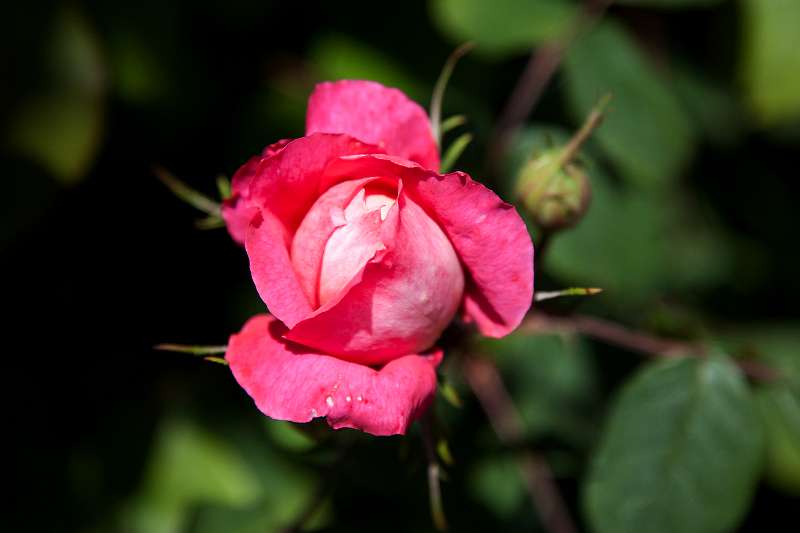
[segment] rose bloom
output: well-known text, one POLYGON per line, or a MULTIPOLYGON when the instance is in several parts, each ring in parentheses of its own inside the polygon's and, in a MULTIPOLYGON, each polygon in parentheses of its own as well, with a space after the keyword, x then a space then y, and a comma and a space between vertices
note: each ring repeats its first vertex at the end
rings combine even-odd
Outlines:
POLYGON ((232 237, 245 246, 255 287, 272 315, 256 315, 230 340, 226 357, 234 376, 264 414, 275 419, 304 422, 323 416, 333 428, 356 428, 375 435, 401 434, 430 405, 436 390, 436 368, 443 356, 434 343, 457 313, 487 336, 500 337, 515 329, 530 306, 533 292, 533 246, 524 224, 513 207, 462 172, 438 175, 439 155, 426 112, 399 91, 366 81, 342 81, 317 85, 308 103, 306 137, 275 143, 241 167, 232 178, 232 197, 225 202, 222 213, 232 237))

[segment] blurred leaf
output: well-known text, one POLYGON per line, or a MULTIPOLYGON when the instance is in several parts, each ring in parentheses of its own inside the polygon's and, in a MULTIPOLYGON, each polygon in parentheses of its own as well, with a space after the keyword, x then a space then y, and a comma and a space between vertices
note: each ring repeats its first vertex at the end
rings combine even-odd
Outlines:
POLYGON ((510 456, 499 456, 483 460, 475 465, 469 475, 469 487, 475 498, 483 503, 498 516, 509 518, 525 499, 525 489, 514 458, 510 456))
POLYGON ((716 144, 729 145, 737 141, 744 132, 744 123, 739 102, 728 88, 716 83, 697 69, 685 65, 674 69, 673 74, 674 87, 698 130, 702 131, 704 135, 716 144))
POLYGON ((732 530, 747 510, 761 466, 762 441, 760 427, 747 386, 737 368, 724 356, 707 358, 673 358, 650 364, 624 387, 609 417, 604 436, 596 453, 585 489, 585 508, 590 522, 598 533, 653 532, 681 532, 685 533, 732 530))
POLYGON ((771 483, 795 494, 800 495, 800 393, 784 385, 761 386, 756 394, 757 404, 764 429, 766 441, 767 462, 766 467, 767 476, 771 483))
POLYGON ((360 79, 376 81, 385 85, 398 88, 418 102, 426 102, 430 96, 430 86, 421 83, 395 61, 381 52, 346 36, 337 34, 324 37, 316 42, 311 52, 310 56, 319 76, 319 80, 360 79))
POLYGON ((765 432, 766 444, 766 472, 768 480, 777 487, 800 495, 800 324, 791 323, 740 327, 725 336, 723 342, 733 350, 745 357, 752 357, 778 370, 782 378, 777 382, 760 384, 756 392, 757 404, 765 432))
POLYGON ((147 104, 165 97, 171 90, 173 82, 171 78, 173 73, 164 65, 163 60, 154 44, 140 35, 124 30, 117 30, 112 37, 110 52, 114 89, 124 101, 140 104, 147 104))
POLYGON ((46 51, 46 61, 48 69, 48 84, 45 92, 36 93, 25 101, 11 116, 7 141, 13 150, 39 163, 58 180, 66 184, 75 183, 84 176, 94 159, 102 137, 104 108, 105 74, 98 41, 87 21, 80 13, 72 9, 64 9, 57 14, 46 51))
POLYGON ((316 441, 307 434, 299 429, 298 425, 290 422, 270 419, 266 418, 264 423, 271 440, 277 444, 282 448, 294 452, 304 452, 316 447, 316 441))
POLYGON ((432 0, 430 4, 433 18, 443 33, 456 42, 475 41, 478 50, 491 54, 503 54, 529 51, 532 46, 560 35, 571 22, 575 12, 575 6, 562 0, 497 0, 490 2, 482 0, 432 0))
POLYGON ((191 506, 201 503, 212 503, 237 507, 244 507, 251 504, 261 496, 262 492, 258 480, 239 454, 224 441, 186 420, 178 419, 167 419, 161 426, 140 493, 129 513, 128 519, 131 531, 153 533, 177 532, 182 529, 191 506))
POLYGON ((486 339, 481 342, 481 348, 487 353, 494 354, 516 404, 525 423, 526 430, 531 437, 541 437, 545 435, 556 435, 576 443, 583 441, 591 427, 590 411, 596 392, 595 373, 586 343, 581 338, 552 335, 532 335, 515 333, 503 339, 495 340, 486 339))
POLYGON ((677 100, 623 28, 615 23, 606 20, 576 42, 566 56, 564 65, 566 97, 571 114, 576 121, 582 121, 601 96, 611 92, 613 97, 606 119, 593 136, 603 149, 625 179, 637 185, 652 188, 677 180, 692 153, 694 137, 689 119, 677 100))
POLYGON ((741 58, 739 71, 745 93, 757 121, 764 126, 776 125, 800 118, 800 41, 800 3, 795 0, 741 0, 743 32, 741 58))
POLYGON ((631 5, 647 7, 662 8, 673 8, 677 9, 699 7, 709 7, 724 1, 722 0, 616 0, 616 3, 622 5, 631 5))

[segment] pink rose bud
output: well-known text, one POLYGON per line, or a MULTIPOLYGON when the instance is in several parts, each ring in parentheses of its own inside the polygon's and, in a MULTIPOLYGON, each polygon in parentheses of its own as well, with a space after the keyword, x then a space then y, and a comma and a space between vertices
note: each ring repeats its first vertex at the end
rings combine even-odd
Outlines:
POLYGON ((488 336, 501 337, 519 325, 533 298, 533 248, 524 224, 514 209, 464 173, 437 174, 439 156, 425 111, 399 91, 361 80, 319 84, 309 101, 306 137, 274 144, 248 162, 234 175, 231 196, 222 211, 232 237, 246 247, 255 286, 272 314, 253 317, 238 334, 231 337, 226 358, 235 377, 266 416, 300 423, 324 416, 333 428, 352 427, 377 435, 401 434, 429 405, 437 388, 435 370, 443 353, 433 345, 457 312, 488 336))

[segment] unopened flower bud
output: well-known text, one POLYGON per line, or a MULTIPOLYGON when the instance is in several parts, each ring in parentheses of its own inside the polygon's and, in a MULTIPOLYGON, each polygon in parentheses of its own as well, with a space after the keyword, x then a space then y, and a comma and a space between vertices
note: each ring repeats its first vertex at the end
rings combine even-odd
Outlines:
POLYGON ((573 226, 580 220, 588 208, 591 196, 591 190, 588 178, 584 170, 578 163, 572 162, 565 155, 565 149, 559 148, 546 150, 526 163, 517 177, 516 194, 524 208, 538 226, 545 230, 552 231, 573 226))

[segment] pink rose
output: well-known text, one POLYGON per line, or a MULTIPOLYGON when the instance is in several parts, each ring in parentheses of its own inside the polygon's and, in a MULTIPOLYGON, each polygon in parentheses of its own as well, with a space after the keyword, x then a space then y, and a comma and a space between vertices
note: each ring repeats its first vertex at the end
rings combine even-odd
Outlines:
POLYGON ((531 304, 533 288, 533 247, 525 226, 513 207, 462 172, 438 175, 439 155, 425 111, 401 92, 366 80, 319 84, 309 99, 306 137, 277 143, 246 163, 233 177, 233 195, 222 211, 232 237, 245 245, 255 286, 272 314, 255 316, 231 339, 226 356, 235 378, 267 416, 301 423, 323 416, 333 428, 357 428, 376 435, 401 434, 429 406, 436 389, 435 369, 443 355, 433 344, 458 311, 484 334, 498 338, 515 329, 531 304))

